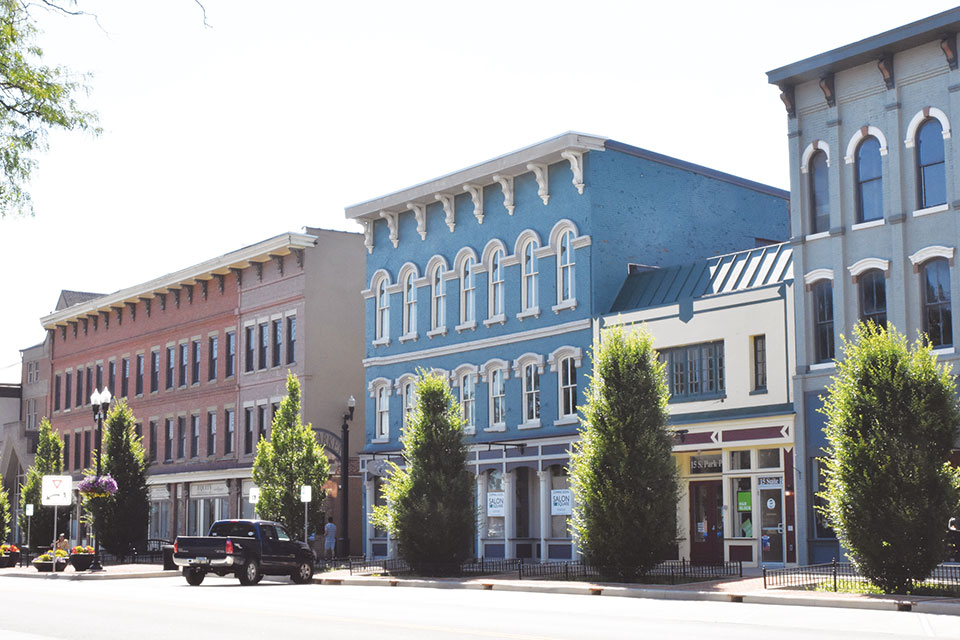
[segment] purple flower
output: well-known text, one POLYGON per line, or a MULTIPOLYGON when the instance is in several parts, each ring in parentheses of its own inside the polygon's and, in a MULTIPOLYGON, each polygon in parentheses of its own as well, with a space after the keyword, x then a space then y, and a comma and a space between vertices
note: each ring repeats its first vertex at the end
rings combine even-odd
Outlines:
POLYGON ((81 493, 96 496, 106 496, 111 495, 118 490, 118 485, 111 475, 108 474, 100 476, 86 476, 83 480, 78 483, 77 488, 81 493))

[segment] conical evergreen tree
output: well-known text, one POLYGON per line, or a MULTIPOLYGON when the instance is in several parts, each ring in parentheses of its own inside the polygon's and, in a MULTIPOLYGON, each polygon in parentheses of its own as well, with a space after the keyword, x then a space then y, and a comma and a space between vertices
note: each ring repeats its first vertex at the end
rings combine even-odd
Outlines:
MULTIPOLYGON (((113 554, 126 554, 134 547, 142 547, 146 539, 149 519, 149 501, 146 483, 147 464, 141 437, 137 436, 135 418, 125 399, 119 399, 109 411, 105 420, 102 446, 104 451, 101 466, 102 475, 112 475, 119 489, 112 496, 87 499, 84 504, 98 520, 96 530, 102 546, 113 554)), ((89 475, 96 475, 96 465, 84 472, 89 475)))
POLYGON ((0 543, 4 543, 9 541, 11 519, 11 515, 8 491, 4 487, 2 474, 0 474, 0 543))
POLYGON ((260 439, 253 468, 253 479, 260 491, 256 510, 261 518, 282 522, 290 531, 291 535, 296 536, 304 530, 304 505, 300 500, 301 485, 312 486, 312 499, 308 508, 308 520, 309 530, 314 532, 323 530, 324 499, 325 494, 322 488, 329 476, 329 462, 310 423, 303 425, 301 415, 301 392, 299 380, 295 375, 287 373, 287 395, 282 401, 273 421, 270 440, 260 439))
POLYGON ((679 493, 678 471, 672 456, 672 438, 667 426, 668 392, 664 375, 664 365, 658 361, 650 335, 643 329, 627 333, 619 326, 603 333, 601 343, 592 352, 593 370, 588 391, 588 404, 584 408, 579 442, 575 443, 571 463, 571 482, 576 504, 572 526, 582 552, 590 562, 612 577, 623 580, 631 580, 645 573, 668 556, 677 539, 676 512, 679 493))
POLYGON ((472 541, 476 531, 476 513, 473 476, 466 468, 467 449, 463 437, 463 420, 461 410, 446 382, 437 375, 421 373, 416 388, 417 404, 407 427, 401 436, 405 466, 392 465, 392 473, 384 485, 388 505, 375 507, 371 519, 375 524, 390 531, 398 542, 400 554, 416 572, 425 575, 451 573, 471 556, 472 541))
POLYGON ((26 504, 34 505, 34 514, 29 528, 31 540, 27 542, 36 547, 45 546, 49 547, 58 533, 67 533, 71 514, 70 507, 61 507, 57 509, 57 524, 55 532, 53 521, 55 507, 44 507, 41 503, 42 477, 46 475, 63 475, 63 443, 58 433, 54 432, 47 418, 42 418, 39 429, 37 452, 32 466, 28 468, 25 481, 21 487, 19 523, 22 531, 28 532, 28 519, 26 515, 26 504))
POLYGON ((946 463, 956 438, 960 414, 951 366, 939 364, 929 345, 918 339, 911 349, 905 337, 890 326, 886 330, 871 323, 854 327, 854 342, 843 341, 843 354, 825 400, 827 455, 823 460, 826 466, 825 515, 860 571, 884 591, 904 593, 915 581, 925 579, 934 567, 946 557, 945 531, 948 518, 958 509, 958 472, 946 463))

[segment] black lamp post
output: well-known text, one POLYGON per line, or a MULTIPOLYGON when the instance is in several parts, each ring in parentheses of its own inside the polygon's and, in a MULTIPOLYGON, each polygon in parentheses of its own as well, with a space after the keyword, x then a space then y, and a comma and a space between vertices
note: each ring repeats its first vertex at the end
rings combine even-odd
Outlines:
POLYGON ((349 421, 352 421, 357 400, 351 394, 347 403, 348 413, 344 414, 341 429, 341 436, 340 483, 339 491, 341 508, 341 551, 344 557, 348 557, 350 553, 349 544, 349 523, 348 519, 349 487, 348 467, 349 455, 349 421))
MULTIPOLYGON (((112 399, 109 389, 105 387, 102 392, 94 391, 90 398, 97 427, 95 440, 96 454, 96 474, 98 479, 101 475, 102 425, 112 399)), ((93 562, 90 567, 90 571, 104 571, 100 561, 100 549, 99 526, 100 522, 98 517, 94 517, 95 554, 93 562)))

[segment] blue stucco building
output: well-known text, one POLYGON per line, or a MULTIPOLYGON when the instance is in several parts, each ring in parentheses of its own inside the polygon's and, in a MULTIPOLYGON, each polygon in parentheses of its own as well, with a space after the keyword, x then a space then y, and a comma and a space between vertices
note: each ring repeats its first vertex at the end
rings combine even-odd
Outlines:
MULTIPOLYGON (((610 310, 632 263, 660 268, 788 238, 788 194, 784 191, 607 139, 576 133, 567 133, 410 188, 346 208, 346 216, 363 224, 367 255, 366 324, 366 423, 361 468, 364 478, 364 513, 380 499, 386 460, 399 460, 401 430, 413 400, 417 370, 438 371, 449 380, 467 420, 471 470, 476 474, 479 521, 475 546, 477 556, 548 560, 571 559, 577 551, 568 531, 570 496, 566 469, 570 445, 578 436, 577 404, 582 404, 590 372, 589 352, 600 317, 610 310)), ((363 546, 368 557, 391 556, 395 551, 386 533, 366 525, 363 546)))

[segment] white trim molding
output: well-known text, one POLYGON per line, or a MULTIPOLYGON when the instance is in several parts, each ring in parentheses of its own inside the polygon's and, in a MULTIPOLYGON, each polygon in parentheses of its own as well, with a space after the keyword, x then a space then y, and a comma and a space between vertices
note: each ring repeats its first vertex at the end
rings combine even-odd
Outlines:
POLYGON ((914 148, 916 141, 916 134, 921 124, 929 118, 934 118, 940 122, 942 129, 942 136, 944 140, 950 139, 951 133, 949 119, 943 111, 935 107, 928 106, 915 114, 908 125, 904 144, 906 148, 914 148))
POLYGON ((454 278, 460 278, 464 263, 469 258, 473 258, 475 265, 479 260, 476 252, 472 247, 466 246, 458 250, 453 262, 453 266, 454 278))
POLYGON ((577 188, 579 194, 582 195, 585 187, 583 165, 583 151, 576 151, 568 150, 561 153, 561 157, 568 160, 573 176, 572 184, 577 188))
MULTIPOLYGON (((361 295, 366 299, 374 298, 376 289, 382 278, 386 280, 386 284, 389 288, 392 284, 389 272, 382 268, 378 269, 372 274, 369 288, 361 291, 361 295)), ((263 319, 258 322, 264 322, 270 319, 263 319)), ((258 324, 255 320, 252 324, 258 324)))
POLYGON ((456 367, 452 372, 452 381, 451 383, 453 387, 459 388, 461 379, 465 375, 470 374, 474 376, 474 382, 478 382, 479 374, 479 367, 476 365, 468 363, 464 363, 456 367))
POLYGON ((540 235, 534 230, 529 228, 522 231, 517 237, 515 244, 514 255, 510 257, 517 259, 516 260, 518 264, 522 259, 522 253, 527 242, 533 240, 538 248, 542 246, 540 235))
POLYGON ((410 382, 415 382, 418 380, 418 376, 413 373, 404 373, 399 376, 395 381, 395 387, 399 390, 397 391, 402 391, 404 385, 410 382))
POLYGON ((489 378, 493 370, 498 369, 504 369, 504 380, 508 380, 510 372, 510 365, 508 361, 498 358, 493 358, 483 363, 479 368, 479 372, 482 380, 487 383, 490 382, 489 378))
POLYGON ((825 141, 817 139, 807 145, 802 154, 801 161, 800 170, 802 174, 808 173, 808 163, 816 151, 823 151, 826 157, 827 167, 830 167, 830 150, 829 146, 825 141))
POLYGON ((478 221, 479 225, 483 223, 484 216, 483 193, 483 185, 475 184, 466 184, 462 186, 464 191, 470 194, 474 208, 474 215, 478 221))
POLYGON ((847 146, 845 160, 845 164, 852 164, 856 161, 854 156, 857 147, 862 140, 868 137, 872 136, 877 138, 880 144, 880 155, 883 156, 887 155, 888 149, 887 141, 881 130, 875 126, 869 125, 865 125, 858 129, 851 138, 847 146))
POLYGON ((539 375, 544 373, 544 355, 528 352, 519 356, 518 358, 514 360, 513 367, 514 374, 518 377, 522 376, 523 369, 528 365, 533 364, 537 365, 539 375))
POLYGON ((574 347, 565 345, 557 348, 549 354, 547 361, 550 372, 555 373, 558 371, 558 366, 560 361, 568 357, 573 357, 575 366, 580 369, 583 356, 583 349, 580 347, 574 347))
POLYGON ((504 200, 504 205, 509 215, 512 216, 515 210, 514 197, 514 176, 501 175, 497 174, 492 176, 492 179, 501 186, 504 200))
POLYGON ((867 271, 877 269, 882 270, 886 276, 889 270, 890 261, 885 259, 871 257, 862 259, 847 268, 851 276, 855 278, 867 271))
POLYGON ((380 217, 386 221, 389 229, 389 238, 394 247, 397 248, 399 243, 398 228, 398 213, 387 211, 380 211, 380 217))
POLYGON ((821 280, 829 280, 832 282, 834 279, 834 275, 832 269, 820 268, 822 269, 817 269, 807 272, 803 277, 806 286, 821 280))
POLYGON ((952 261, 954 257, 955 247, 948 247, 940 245, 932 245, 921 249, 909 256, 909 259, 915 267, 933 258, 945 258, 952 261))
POLYGON ((543 163, 528 163, 526 166, 527 170, 533 172, 538 186, 538 195, 542 200, 544 205, 547 205, 549 201, 548 165, 543 163))
POLYGON ((389 379, 385 377, 379 377, 372 380, 368 383, 368 393, 371 398, 375 398, 377 390, 382 387, 387 387, 387 396, 392 395, 393 387, 393 382, 389 379))
POLYGON ((445 215, 445 222, 451 233, 454 232, 456 224, 455 213, 455 200, 452 194, 438 193, 434 196, 437 201, 441 202, 445 215))
POLYGON ((426 217, 426 205, 417 203, 413 203, 411 202, 406 205, 414 214, 417 225, 417 230, 422 240, 425 240, 427 236, 426 217))

